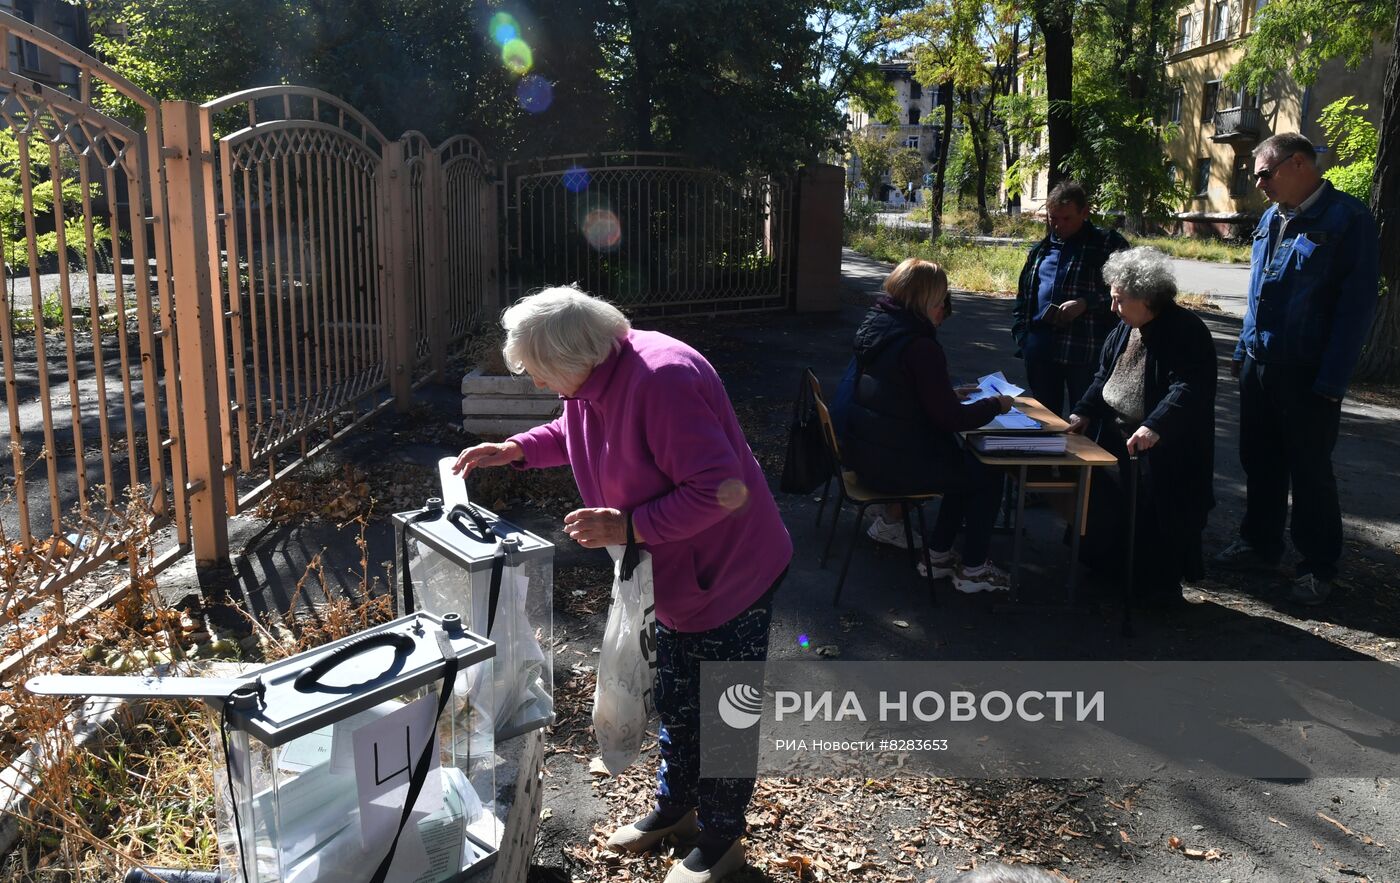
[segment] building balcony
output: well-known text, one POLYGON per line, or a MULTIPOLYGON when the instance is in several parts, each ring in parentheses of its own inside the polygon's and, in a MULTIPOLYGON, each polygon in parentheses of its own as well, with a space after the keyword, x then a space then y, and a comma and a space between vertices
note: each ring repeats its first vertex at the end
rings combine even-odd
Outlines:
POLYGON ((1238 107, 1217 111, 1214 115, 1214 124, 1215 130, 1211 140, 1217 143, 1231 143, 1257 141, 1262 130, 1262 121, 1260 111, 1252 107, 1238 107))

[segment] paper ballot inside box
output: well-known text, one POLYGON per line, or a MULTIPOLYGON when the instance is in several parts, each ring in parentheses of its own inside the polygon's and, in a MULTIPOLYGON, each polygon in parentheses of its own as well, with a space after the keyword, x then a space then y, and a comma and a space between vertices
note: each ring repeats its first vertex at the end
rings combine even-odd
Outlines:
POLYGON ((493 636, 497 652, 491 675, 494 682, 487 691, 481 681, 484 671, 458 680, 459 695, 469 696, 477 709, 491 720, 498 741, 553 722, 552 661, 548 648, 552 639, 553 545, 469 501, 464 479, 452 473, 455 456, 439 460, 442 508, 395 514, 394 521, 399 535, 400 563, 409 578, 402 590, 407 603, 427 611, 461 609, 473 629, 493 636))

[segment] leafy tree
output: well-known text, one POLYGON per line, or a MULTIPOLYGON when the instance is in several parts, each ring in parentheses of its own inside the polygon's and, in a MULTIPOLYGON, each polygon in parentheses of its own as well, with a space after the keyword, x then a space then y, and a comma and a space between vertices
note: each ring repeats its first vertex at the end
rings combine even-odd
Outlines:
MULTIPOLYGON (((3 244, 3 257, 12 291, 16 279, 31 268, 24 209, 24 192, 22 187, 20 142, 13 128, 3 126, 0 130, 0 240, 3 244)), ((36 218, 51 214, 54 205, 56 180, 64 208, 64 237, 70 247, 84 242, 85 227, 82 213, 82 185, 63 172, 74 172, 75 166, 72 158, 66 158, 58 174, 51 168, 49 146, 42 134, 32 134, 28 142, 28 167, 31 178, 31 209, 36 218)), ((51 230, 35 235, 35 253, 40 260, 58 253, 58 236, 56 231, 51 230)), ((95 245, 108 240, 108 226, 98 217, 93 217, 95 245)), ((98 196, 97 184, 91 184, 91 196, 98 196)))
POLYGON ((1364 201, 1369 198, 1375 177, 1376 159, 1379 140, 1378 130, 1360 113, 1369 110, 1369 105, 1353 105, 1353 96, 1345 96, 1323 108, 1318 121, 1338 159, 1344 165, 1335 165, 1325 171, 1323 177, 1340 190, 1364 201))
MULTIPOLYGON (((1017 4, 1001 0, 932 0, 918 9, 892 19, 888 31, 894 38, 909 41, 916 79, 925 84, 945 84, 941 94, 952 95, 956 84, 957 111, 972 140, 968 144, 977 180, 973 187, 978 200, 979 220, 984 229, 990 228, 986 194, 992 167, 991 156, 997 138, 995 112, 997 97, 1009 92, 1024 33, 1017 4)), ((942 188, 937 180, 930 213, 931 235, 936 236, 941 222, 942 188)), ((952 126, 945 124, 942 135, 946 144, 952 126)))
MULTIPOLYGON (((317 87, 340 97, 368 116, 389 138, 414 127, 435 140, 460 132, 476 135, 494 155, 533 155, 613 149, 665 149, 690 153, 706 163, 735 171, 785 169, 817 155, 841 126, 831 91, 814 73, 813 47, 820 40, 807 21, 813 0, 774 0, 757 5, 733 0, 537 0, 527 9, 512 9, 522 39, 532 48, 533 72, 552 84, 553 103, 536 114, 522 110, 516 94, 520 71, 509 71, 490 32, 491 17, 502 10, 489 0, 94 0, 90 12, 97 34, 126 30, 124 39, 97 37, 97 49, 113 66, 156 97, 202 100, 253 86, 288 82, 317 87)), ((862 69, 854 49, 841 88, 854 89, 862 69)))
POLYGON ((886 175, 891 171, 893 154, 897 144, 897 137, 891 129, 878 129, 869 127, 851 137, 851 147, 859 162, 860 167, 859 174, 866 187, 867 198, 875 199, 886 175))
POLYGON ((1100 209, 1123 214, 1130 227, 1137 229, 1144 218, 1160 219, 1170 216, 1186 197, 1184 182, 1172 181, 1165 158, 1166 143, 1177 135, 1180 128, 1172 124, 1158 126, 1154 119, 1164 115, 1172 86, 1165 77, 1165 54, 1182 0, 1106 0, 1080 10, 1076 24, 1078 44, 1072 112, 1077 142, 1063 164, 1066 171, 1087 188, 1100 209))
POLYGON ((816 37, 812 48, 810 77, 822 85, 832 106, 852 104, 866 109, 872 118, 883 119, 895 111, 893 86, 878 68, 878 55, 890 46, 890 39, 884 28, 885 20, 917 5, 917 0, 816 0, 809 21, 816 37))
POLYGON ((891 157, 890 166, 891 181, 897 188, 906 193, 921 185, 924 173, 924 160, 917 150, 908 147, 895 150, 891 157))
POLYGON ((1325 61, 1340 58, 1353 67, 1371 55, 1376 40, 1390 39, 1392 50, 1383 90, 1384 100, 1375 157, 1375 176, 1370 193, 1370 205, 1379 229, 1381 271, 1385 282, 1370 336, 1357 367, 1357 378, 1393 382, 1400 378, 1400 26, 1400 0, 1353 0, 1340 4, 1329 0, 1274 0, 1259 10, 1243 56, 1227 76, 1227 83, 1256 91, 1287 70, 1303 85, 1312 84, 1325 61))

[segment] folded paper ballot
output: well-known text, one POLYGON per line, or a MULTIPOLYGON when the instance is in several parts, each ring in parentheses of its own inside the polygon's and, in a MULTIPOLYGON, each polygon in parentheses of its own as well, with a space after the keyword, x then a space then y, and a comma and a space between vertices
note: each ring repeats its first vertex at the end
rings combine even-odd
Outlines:
POLYGON ((1024 393, 1024 389, 1008 381, 1001 371, 981 377, 978 381, 978 389, 967 397, 965 401, 977 401, 985 398, 1002 395, 1011 396, 1018 396, 1024 393))

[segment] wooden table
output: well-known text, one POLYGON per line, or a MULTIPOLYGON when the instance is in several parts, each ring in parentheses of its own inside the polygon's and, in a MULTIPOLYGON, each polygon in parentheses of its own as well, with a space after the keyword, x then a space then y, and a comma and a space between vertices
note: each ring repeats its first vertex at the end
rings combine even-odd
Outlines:
MULTIPOLYGON (((1071 554, 1068 599, 1071 604, 1076 600, 1078 558, 1080 537, 1086 532, 1088 500, 1093 468, 1116 465, 1117 458, 1083 435, 1066 434, 1066 451, 1062 454, 985 453, 972 449, 978 460, 987 465, 1008 468, 1015 475, 1017 488, 1013 532, 1013 558, 1010 574, 1012 601, 1019 602, 1019 577, 1022 541, 1021 533, 1027 490, 1048 494, 1073 494, 1075 498, 1074 521, 1075 529, 1071 531, 1071 554), (1047 469, 1054 467, 1073 471, 1073 480, 1055 477, 1037 478, 1029 474, 1032 467, 1047 469)), ((1068 423, 1030 396, 1017 396, 1014 401, 1021 412, 1041 423, 1046 432, 1064 432, 1068 423)), ((963 438, 980 434, 1009 435, 1016 431, 990 429, 980 429, 962 433, 963 438)))

